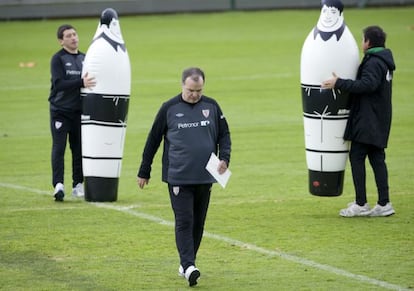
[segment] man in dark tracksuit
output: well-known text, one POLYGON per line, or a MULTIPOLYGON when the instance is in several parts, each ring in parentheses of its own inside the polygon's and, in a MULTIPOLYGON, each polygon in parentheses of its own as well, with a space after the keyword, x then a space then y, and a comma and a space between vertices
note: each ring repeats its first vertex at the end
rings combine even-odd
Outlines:
POLYGON ((345 217, 364 216, 388 216, 395 213, 389 199, 388 173, 385 161, 385 149, 387 145, 391 127, 392 107, 391 99, 392 95, 392 80, 395 64, 391 50, 385 48, 386 35, 379 26, 371 26, 363 29, 363 41, 362 45, 365 55, 359 67, 356 81, 340 79, 334 73, 334 78, 323 82, 322 87, 340 89, 351 93, 351 102, 350 115, 343 138, 351 141, 350 160, 356 196, 355 201, 340 211, 340 215, 345 217), (365 160, 367 156, 373 169, 378 192, 378 199, 377 204, 372 210, 368 206, 366 192, 366 177, 365 160))
POLYGON ((218 104, 214 99, 202 95, 205 78, 204 73, 198 68, 189 68, 182 73, 182 93, 165 102, 159 110, 147 139, 138 173, 138 184, 141 189, 149 182, 152 162, 162 140, 164 141, 162 180, 168 184, 171 203, 175 216, 175 227, 176 243, 180 258, 180 264, 179 273, 187 279, 190 286, 196 285, 201 272, 195 267, 196 255, 201 242, 210 198, 211 186, 215 181, 205 168, 212 152, 217 153, 220 160, 218 171, 222 174, 227 168, 230 160, 231 142, 228 125, 218 104))
POLYGON ((64 157, 68 135, 72 156, 72 175, 73 183, 72 195, 76 197, 83 197, 83 180, 81 146, 81 109, 80 88, 94 86, 95 82, 93 77, 90 77, 86 74, 82 80, 81 75, 83 62, 85 55, 78 51, 78 37, 75 29, 70 25, 63 25, 58 28, 57 37, 62 49, 52 56, 51 63, 51 90, 49 98, 50 106, 50 124, 53 142, 52 149, 52 164, 54 193, 55 201, 63 201, 64 197, 64 157))

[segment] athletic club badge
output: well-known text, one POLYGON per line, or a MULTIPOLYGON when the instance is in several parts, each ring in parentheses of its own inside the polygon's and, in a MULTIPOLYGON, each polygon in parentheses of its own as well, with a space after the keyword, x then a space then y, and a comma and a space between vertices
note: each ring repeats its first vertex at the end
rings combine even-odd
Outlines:
POLYGON ((56 129, 60 129, 62 125, 62 122, 58 121, 55 121, 55 127, 56 129))
POLYGON ((179 190, 180 190, 179 186, 174 186, 173 189, 174 196, 175 194, 177 196, 179 194, 179 190))
POLYGON ((205 118, 208 118, 209 116, 209 111, 211 110, 207 109, 204 109, 203 111, 202 109, 202 113, 205 118))

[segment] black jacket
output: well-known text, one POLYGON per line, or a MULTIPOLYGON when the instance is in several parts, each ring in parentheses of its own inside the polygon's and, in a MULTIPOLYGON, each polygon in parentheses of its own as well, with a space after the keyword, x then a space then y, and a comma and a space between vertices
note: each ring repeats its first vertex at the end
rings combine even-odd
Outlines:
POLYGON ((183 101, 181 93, 163 104, 159 110, 147 139, 142 158, 142 162, 138 173, 138 177, 150 179, 150 175, 152 162, 162 140, 164 138, 164 147, 162 161, 163 166, 162 175, 162 180, 170 184, 176 185, 206 184, 216 182, 205 168, 212 152, 217 153, 221 160, 230 161, 231 143, 230 134, 227 122, 219 106, 215 100, 206 96, 202 96, 200 100, 196 104, 191 104, 183 101))
POLYGON ((81 112, 81 106, 80 89, 83 85, 83 81, 81 78, 82 67, 85 56, 83 53, 72 54, 61 48, 51 59, 51 87, 49 99, 50 104, 50 108, 52 111, 75 112, 81 112))
POLYGON ((351 97, 350 115, 347 124, 344 135, 344 139, 372 145, 386 149, 390 132, 392 113, 392 105, 391 101, 392 93, 392 78, 395 65, 392 53, 389 49, 381 48, 372 48, 367 50, 358 70, 356 81, 350 80, 338 79, 334 88, 349 92, 351 97))

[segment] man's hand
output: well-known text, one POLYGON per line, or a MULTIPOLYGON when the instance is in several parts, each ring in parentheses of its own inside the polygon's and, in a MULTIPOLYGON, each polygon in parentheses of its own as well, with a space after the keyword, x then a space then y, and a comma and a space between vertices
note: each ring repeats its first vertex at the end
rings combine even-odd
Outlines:
POLYGON ((338 77, 335 73, 335 72, 332 73, 333 77, 334 78, 331 78, 322 82, 321 87, 323 89, 334 89, 335 87, 336 82, 338 78, 338 77))
POLYGON ((149 179, 141 178, 142 177, 137 177, 137 183, 139 187, 139 188, 143 189, 145 185, 147 185, 149 181, 149 179))
POLYGON ((218 166, 217 170, 220 175, 224 173, 227 169, 228 165, 227 167, 227 162, 223 160, 221 160, 218 165, 218 166))
POLYGON ((85 88, 91 88, 95 86, 96 85, 96 81, 94 77, 90 76, 88 76, 88 71, 83 78, 83 84, 85 88))

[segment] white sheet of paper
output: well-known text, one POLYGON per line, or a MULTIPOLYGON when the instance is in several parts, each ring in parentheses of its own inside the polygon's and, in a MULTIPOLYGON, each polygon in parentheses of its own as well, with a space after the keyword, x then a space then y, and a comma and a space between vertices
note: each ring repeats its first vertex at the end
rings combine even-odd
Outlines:
POLYGON ((205 168, 216 180, 224 189, 231 175, 231 172, 228 168, 223 174, 219 174, 218 170, 218 166, 220 161, 217 156, 213 153, 212 153, 208 162, 205 168))

